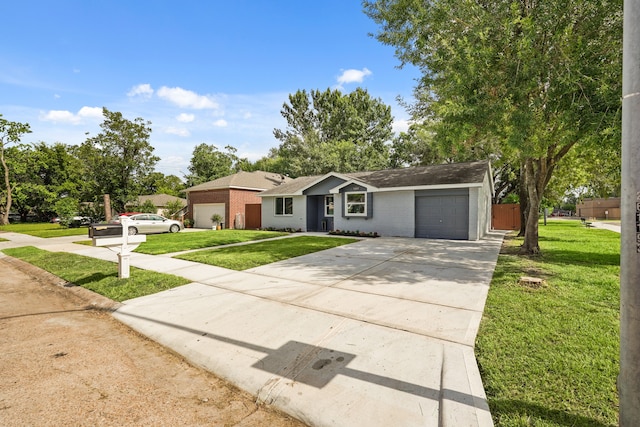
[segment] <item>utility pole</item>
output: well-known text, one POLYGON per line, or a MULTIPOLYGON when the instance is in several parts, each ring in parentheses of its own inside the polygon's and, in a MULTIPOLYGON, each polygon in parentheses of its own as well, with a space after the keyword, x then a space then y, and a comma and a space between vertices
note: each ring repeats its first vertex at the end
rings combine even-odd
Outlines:
POLYGON ((620 401, 620 427, 637 426, 640 421, 640 25, 640 0, 624 0, 623 56, 622 137, 621 258, 620 354, 620 375, 618 381, 620 401))

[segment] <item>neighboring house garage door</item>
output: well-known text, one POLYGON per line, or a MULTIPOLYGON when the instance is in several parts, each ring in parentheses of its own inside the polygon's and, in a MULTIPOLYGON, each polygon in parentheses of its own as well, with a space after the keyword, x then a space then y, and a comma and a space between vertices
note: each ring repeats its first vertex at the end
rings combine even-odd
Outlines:
MULTIPOLYGON (((211 228, 212 224, 211 217, 214 213, 218 213, 220 215, 225 219, 225 203, 216 203, 212 204, 194 204, 193 208, 194 210, 193 216, 195 228, 211 228)), ((223 219, 224 224, 225 222, 225 227, 227 227, 226 221, 223 219)))
POLYGON ((464 240, 468 239, 469 217, 469 202, 468 189, 454 190, 442 190, 424 191, 416 192, 415 209, 415 233, 416 237, 427 238, 454 239, 460 239, 464 240))

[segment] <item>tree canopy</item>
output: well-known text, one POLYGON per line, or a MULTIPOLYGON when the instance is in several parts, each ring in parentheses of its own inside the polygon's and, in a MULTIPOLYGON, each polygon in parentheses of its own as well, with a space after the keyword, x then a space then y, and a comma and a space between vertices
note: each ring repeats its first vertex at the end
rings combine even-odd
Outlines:
POLYGON ((10 171, 5 154, 7 147, 11 144, 19 143, 22 135, 31 132, 29 124, 17 122, 12 122, 4 119, 0 113, 0 163, 3 167, 4 185, 2 196, 3 197, 2 210, 0 217, 0 224, 5 225, 9 223, 9 216, 12 204, 12 187, 10 177, 10 171))
POLYGON ((104 122, 100 125, 102 131, 97 135, 86 139, 79 149, 78 153, 86 168, 84 172, 87 179, 94 189, 93 194, 110 194, 113 207, 117 210, 123 210, 126 203, 132 201, 139 193, 143 181, 153 170, 159 158, 153 155, 154 148, 149 141, 151 130, 151 122, 138 118, 131 121, 123 117, 122 113, 112 112, 103 107, 104 122))
POLYGON ((241 170, 242 165, 248 163, 248 160, 239 158, 236 154, 238 150, 231 146, 226 146, 224 152, 219 150, 215 145, 203 143, 198 145, 194 148, 190 164, 188 168, 190 174, 186 176, 187 182, 187 186, 193 186, 235 173, 241 170))
POLYGON ((415 89, 415 102, 412 107, 413 120, 433 130, 435 143, 447 153, 476 152, 492 152, 507 164, 518 165, 522 188, 526 197, 526 228, 522 253, 538 253, 538 214, 544 192, 560 162, 574 146, 597 148, 604 145, 615 152, 620 131, 622 0, 537 1, 525 0, 470 1, 440 0, 429 2, 414 0, 364 1, 365 12, 381 26, 376 39, 396 48, 396 55, 403 64, 412 64, 420 68, 422 76, 415 89))
POLYGON ((330 171, 347 172, 381 169, 389 166, 389 144, 393 135, 391 109, 380 100, 372 98, 366 90, 359 88, 349 94, 343 94, 338 90, 299 90, 289 96, 289 102, 284 102, 281 113, 288 123, 286 129, 274 129, 274 136, 282 143, 271 151, 272 164, 281 168, 278 172, 294 177, 305 175, 323 174, 330 171))

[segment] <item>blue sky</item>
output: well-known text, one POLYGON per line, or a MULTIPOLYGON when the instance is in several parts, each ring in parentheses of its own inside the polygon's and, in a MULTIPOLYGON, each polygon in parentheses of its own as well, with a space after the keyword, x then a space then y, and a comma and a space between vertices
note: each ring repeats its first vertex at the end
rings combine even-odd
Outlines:
POLYGON ((253 0, 113 1, 76 0, 38 1, 5 1, 2 8, 3 22, 0 26, 0 112, 6 120, 30 123, 32 133, 24 136, 22 142, 36 142, 78 144, 99 132, 103 106, 132 120, 138 117, 151 121, 153 131, 150 141, 161 160, 156 167, 157 171, 182 177, 186 173, 194 147, 201 143, 236 147, 240 156, 255 161, 279 144, 271 131, 287 126, 279 111, 289 95, 299 90, 338 88, 347 94, 359 86, 392 107, 395 130, 406 130, 408 114, 395 100, 399 96, 410 99, 418 72, 410 67, 399 69, 392 47, 384 46, 367 34, 376 31, 375 23, 363 14, 360 0, 282 1, 253 0))

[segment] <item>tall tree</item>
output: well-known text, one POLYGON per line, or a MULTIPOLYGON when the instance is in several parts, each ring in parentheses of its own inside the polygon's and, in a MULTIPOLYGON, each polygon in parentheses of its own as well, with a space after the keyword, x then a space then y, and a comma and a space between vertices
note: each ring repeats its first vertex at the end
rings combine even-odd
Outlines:
POLYGON ((319 174, 331 171, 348 172, 385 168, 389 166, 389 147, 392 137, 392 120, 391 109, 379 99, 373 99, 366 90, 359 88, 345 96, 339 90, 313 91, 309 93, 302 89, 289 96, 289 102, 284 104, 281 113, 287 122, 287 129, 274 129, 274 135, 282 144, 270 154, 282 159, 276 162, 288 169, 279 172, 294 176, 319 174))
POLYGON ((7 160, 10 170, 10 180, 12 183, 12 209, 18 213, 22 222, 26 221, 28 215, 34 213, 41 220, 48 216, 45 212, 51 212, 50 208, 57 199, 57 194, 50 189, 51 186, 45 185, 39 173, 43 166, 43 159, 34 149, 33 145, 19 144, 21 145, 11 147, 6 151, 9 155, 7 160))
POLYGON ((190 164, 188 168, 190 174, 186 176, 187 182, 187 186, 193 186, 232 174, 238 172, 242 166, 249 162, 245 159, 240 159, 237 155, 237 149, 231 146, 226 146, 224 152, 219 150, 215 145, 202 143, 195 147, 190 164))
POLYGON ((29 124, 9 121, 3 118, 2 114, 0 114, 0 163, 2 164, 4 175, 4 201, 0 218, 0 224, 5 225, 9 223, 9 216, 12 204, 12 187, 10 179, 10 170, 5 157, 5 151, 8 145, 15 143, 19 143, 22 135, 31 132, 29 124))
POLYGON ((180 197, 185 187, 184 183, 177 175, 165 175, 160 172, 154 172, 150 174, 143 180, 141 192, 145 195, 160 194, 166 194, 178 197, 180 197))
POLYGON ((100 125, 102 131, 98 135, 86 139, 79 149, 79 155, 86 167, 85 172, 90 179, 95 195, 110 194, 112 206, 117 210, 123 210, 126 203, 135 199, 139 194, 142 182, 146 176, 152 173, 159 158, 153 155, 154 149, 149 141, 151 130, 151 122, 138 118, 132 121, 125 119, 121 112, 112 112, 103 107, 104 122, 100 125))
POLYGON ((495 141, 499 147, 499 155, 517 161, 526 202, 526 227, 522 253, 538 253, 538 214, 544 192, 559 162, 575 146, 617 145, 619 140, 620 118, 622 0, 550 0, 546 1, 516 0, 477 1, 437 0, 426 2, 415 0, 364 1, 365 12, 381 26, 377 40, 396 47, 396 54, 403 64, 415 64, 423 74, 415 91, 414 120, 430 123, 439 144, 463 150, 482 141, 495 141))

